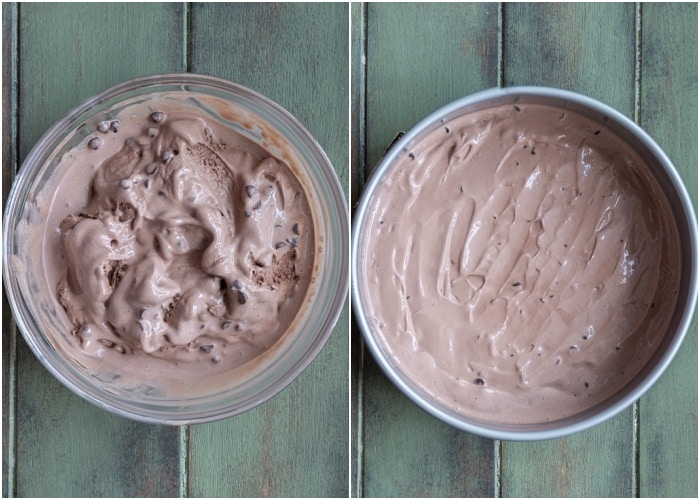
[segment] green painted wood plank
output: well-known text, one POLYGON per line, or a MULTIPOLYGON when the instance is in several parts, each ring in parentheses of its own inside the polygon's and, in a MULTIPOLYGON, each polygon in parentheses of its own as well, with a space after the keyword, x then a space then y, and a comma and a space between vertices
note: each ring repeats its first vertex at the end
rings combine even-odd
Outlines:
POLYGON ((635 4, 544 3, 536 4, 504 4, 503 22, 504 40, 504 86, 525 85, 551 86, 579 92, 602 101, 633 118, 634 105, 635 37, 635 4))
MULTIPOLYGON (((697 30, 698 15, 697 4, 666 4, 644 3, 641 7, 642 16, 641 93, 640 113, 642 126, 650 133, 669 156, 684 180, 692 200, 697 200, 698 168, 698 39, 697 30)), ((697 311, 685 341, 675 360, 656 386, 640 402, 640 497, 698 497, 698 341, 697 311)))
MULTIPOLYGON (((635 72, 635 6, 631 4, 505 4, 504 9, 504 81, 506 85, 545 85, 573 90, 601 100, 630 117, 634 118, 635 72)), ((501 492, 503 496, 629 496, 634 494, 634 410, 630 409, 602 425, 567 438, 535 443, 502 443, 502 463, 501 492)))
MULTIPOLYGON (((16 89, 17 71, 18 8, 17 4, 3 3, 2 8, 2 56, 3 60, 2 75, 2 154, 3 161, 2 174, 2 202, 3 214, 10 185, 17 168, 17 153, 16 149, 17 131, 17 93, 16 89)), ((3 288, 2 299, 2 432, 3 439, 2 460, 2 497, 14 497, 15 473, 14 463, 15 409, 16 341, 17 335, 15 323, 10 313, 6 295, 3 288)))
MULTIPOLYGON (((397 132, 408 129, 427 114, 455 99, 481 89, 496 86, 498 82, 498 4, 442 4, 369 4, 367 11, 367 105, 366 113, 367 161, 365 169, 369 173, 397 132)), ((365 354, 363 371, 364 397, 362 436, 363 455, 361 485, 363 497, 401 496, 492 496, 494 492, 494 443, 452 428, 425 413, 397 390, 381 372, 369 354, 365 354)))
MULTIPOLYGON (((364 180, 363 176, 365 160, 365 57, 366 4, 352 3, 351 8, 351 160, 351 176, 350 180, 351 198, 351 210, 356 205, 364 180)), ((361 482, 362 447, 361 442, 362 416, 359 410, 362 406, 362 381, 363 347, 360 333, 352 316, 351 321, 350 381, 351 397, 351 422, 350 477, 351 484, 350 497, 358 497, 362 495, 361 482)))
MULTIPOLYGON (((318 357, 300 377, 281 393, 263 405, 242 415, 221 422, 192 427, 190 437, 189 494, 193 496, 301 496, 348 497, 349 412, 347 303, 331 338, 318 357)), ((326 151, 344 186, 348 184, 348 116, 349 87, 348 6, 341 4, 198 4, 191 9, 192 70, 225 78, 245 85, 265 95, 283 106, 301 121, 326 151)))
POLYGON ((494 497, 494 471, 496 442, 459 431, 443 423, 422 410, 398 390, 384 375, 375 362, 367 362, 364 369, 366 392, 363 418, 366 422, 364 428, 363 496, 375 498, 388 497, 494 497))
POLYGON ((433 111, 455 99, 476 91, 496 86, 498 82, 497 4, 420 4, 368 5, 367 61, 367 159, 369 168, 373 167, 398 132, 406 130, 433 111))
MULTIPOLYGON (((17 496, 172 496, 178 493, 179 469, 179 434, 176 428, 141 424, 114 416, 82 400, 60 385, 39 363, 23 342, 19 342, 17 369, 17 496)), ((182 70, 183 53, 182 44, 183 9, 181 5, 151 4, 22 4, 20 10, 19 154, 22 159, 39 137, 53 122, 84 99, 108 86, 129 78, 150 73, 182 70)))

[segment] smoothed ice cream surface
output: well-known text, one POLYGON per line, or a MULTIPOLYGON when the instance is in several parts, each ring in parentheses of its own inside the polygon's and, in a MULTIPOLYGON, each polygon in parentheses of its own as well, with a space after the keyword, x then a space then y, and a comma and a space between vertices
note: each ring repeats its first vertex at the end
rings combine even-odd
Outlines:
MULTIPOLYGON (((215 120, 207 109, 226 106, 212 97, 153 99, 127 106, 88 131, 84 141, 64 155, 46 192, 44 231, 37 236, 48 283, 74 329, 64 339, 76 348, 70 354, 82 365, 100 372, 99 378, 130 378, 133 387, 143 384, 147 391, 165 394, 198 386, 196 380, 223 375, 265 356, 290 329, 305 302, 313 278, 316 249, 314 219, 298 167, 285 157, 283 143, 272 153, 228 122, 234 115, 215 120)), ((273 135, 273 131, 258 123, 251 136, 273 135)))
POLYGON ((415 139, 384 172, 368 205, 360 245, 361 293, 369 325, 393 365, 410 381, 449 410, 485 422, 528 424, 570 417, 595 406, 615 394, 643 368, 663 336, 677 297, 680 269, 678 236, 667 201, 641 158, 606 127, 571 111, 539 104, 523 104, 492 107, 447 120, 415 139))

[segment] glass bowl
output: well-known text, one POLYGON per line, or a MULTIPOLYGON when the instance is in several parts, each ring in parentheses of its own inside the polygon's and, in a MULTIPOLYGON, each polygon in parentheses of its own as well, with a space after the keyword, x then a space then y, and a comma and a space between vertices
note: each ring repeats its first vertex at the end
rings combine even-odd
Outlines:
POLYGON ((213 421, 241 413, 266 401, 287 386, 312 362, 331 334, 347 294, 349 249, 348 213, 342 188, 329 160, 315 139, 291 114, 267 98, 243 86, 213 77, 188 73, 152 75, 120 83, 85 101, 52 126, 29 153, 12 185, 5 211, 3 239, 3 274, 9 302, 20 331, 37 358, 59 381, 83 398, 111 412, 141 421, 177 425, 213 421), (53 184, 62 174, 61 160, 75 147, 88 141, 100 123, 112 119, 127 106, 172 97, 196 103, 207 117, 231 128, 286 162, 306 192, 313 222, 314 242, 318 250, 314 262, 314 269, 304 301, 285 332, 274 346, 241 367, 205 380, 182 380, 183 391, 159 390, 157 377, 141 383, 121 374, 103 370, 80 352, 70 334, 73 327, 56 298, 40 253, 28 248, 27 235, 34 231, 46 231, 47 203, 54 191, 53 184))
MULTIPOLYGON (((615 110, 591 98, 564 90, 541 87, 511 87, 486 90, 457 100, 427 116, 392 145, 381 160, 365 187, 354 215, 351 260, 353 310, 369 350, 388 377, 405 395, 430 414, 460 429, 492 439, 523 441, 556 438, 589 428, 613 416, 631 405, 651 387, 668 366, 679 349, 689 327, 697 298, 698 252, 696 221, 693 207, 683 182, 671 162, 658 145, 637 125, 615 110), (440 358, 427 356, 420 358, 421 352, 416 343, 422 332, 411 322, 414 333, 409 336, 409 320, 400 315, 399 302, 406 308, 410 297, 417 295, 422 308, 413 313, 423 321, 423 328, 431 328, 435 331, 457 331, 464 335, 473 332, 464 328, 458 328, 444 318, 429 316, 430 302, 423 300, 424 289, 436 289, 442 293, 440 286, 447 286, 447 278, 441 277, 435 284, 425 272, 409 284, 406 278, 410 269, 414 275, 423 263, 425 269, 434 269, 429 261, 409 261, 409 255, 429 251, 417 243, 426 239, 417 233, 400 233, 410 235, 405 251, 397 241, 392 254, 398 263, 394 269, 386 269, 386 276, 396 276, 393 286, 388 280, 378 292, 370 292, 380 284, 373 271, 375 265, 368 265, 370 252, 368 248, 373 238, 390 238, 402 230, 394 228, 398 215, 386 215, 387 205, 379 205, 380 193, 390 192, 394 187, 407 197, 411 194, 410 202, 421 206, 420 220, 415 220, 413 227, 419 228, 443 223, 447 243, 443 242, 442 259, 455 258, 451 252, 445 257, 456 218, 455 214, 445 213, 443 195, 431 194, 435 204, 435 213, 431 213, 425 197, 421 202, 415 200, 417 190, 414 180, 426 176, 425 171, 432 169, 437 162, 423 157, 423 152, 437 147, 425 137, 450 137, 451 131, 465 141, 471 137, 480 137, 481 126, 473 119, 467 132, 452 126, 451 120, 484 110, 507 107, 510 113, 520 112, 522 105, 544 105, 552 107, 551 121, 555 123, 566 113, 574 113, 583 117, 591 125, 590 134, 611 133, 643 161, 649 172, 640 172, 653 187, 651 192, 658 193, 659 203, 666 203, 670 211, 668 234, 672 241, 669 247, 676 248, 680 266, 678 274, 677 290, 669 290, 667 322, 656 331, 648 328, 643 338, 655 346, 647 358, 633 365, 636 372, 631 368, 614 382, 614 386, 601 390, 600 400, 587 408, 565 416, 553 412, 537 421, 520 423, 508 407, 510 403, 501 400, 497 406, 490 398, 488 409, 481 404, 478 412, 473 410, 479 397, 485 398, 493 391, 474 368, 471 378, 462 374, 467 368, 463 368, 455 380, 455 373, 451 372, 450 391, 441 389, 449 384, 439 374, 440 358), (466 403, 452 403, 461 386, 464 391, 465 385, 473 392, 485 390, 490 392, 476 395, 466 403), (381 306, 389 304, 387 318, 399 317, 396 328, 388 318, 385 327, 381 306), (432 385, 440 383, 438 397, 432 390, 432 385), (414 372, 407 360, 422 367, 414 372), (407 340, 399 347, 398 338, 405 334, 407 340), (397 290, 390 302, 384 297, 395 292, 393 287, 397 290), (473 390, 472 385, 483 387, 473 390)), ((445 172, 440 185, 457 191, 450 203, 457 203, 459 191, 466 195, 475 179, 463 178, 461 188, 452 175, 448 180, 445 172)), ((463 367, 474 361, 480 366, 489 366, 491 353, 477 360, 450 350, 449 354, 455 357, 463 367)), ((522 400, 529 397, 530 405, 543 405, 544 395, 529 392, 522 400)), ((510 146, 513 134, 505 134, 503 140, 510 146)), ((403 198, 389 198, 393 204, 403 203, 403 198)), ((495 245, 489 249, 491 255, 498 255, 495 245)), ((564 356, 569 344, 560 344, 564 356)), ((431 352, 449 352, 446 346, 442 351, 431 348, 431 352)), ((465 151, 458 145, 449 151, 465 151)), ((637 353, 637 348, 634 344, 629 352, 637 353)), ((573 342, 581 342, 581 336, 576 336, 573 342)), ((522 286, 516 279, 512 287, 522 286)), ((539 352, 547 358, 551 352, 539 352)), ((465 311, 473 304, 463 305, 465 311)), ((595 334, 604 337, 605 331, 595 334)), ((570 332, 562 332, 563 339, 570 332)), ((516 358, 516 362, 530 363, 516 358)), ((585 392, 581 383, 581 397, 585 392)), ((611 358, 616 351, 611 348, 611 358)))

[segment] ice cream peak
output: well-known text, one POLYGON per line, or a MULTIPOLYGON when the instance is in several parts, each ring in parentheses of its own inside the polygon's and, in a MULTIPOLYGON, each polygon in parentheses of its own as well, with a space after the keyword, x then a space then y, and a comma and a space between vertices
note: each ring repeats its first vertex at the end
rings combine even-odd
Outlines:
POLYGON ((409 381, 449 410, 477 420, 515 424, 529 424, 568 417, 590 408, 616 393, 636 375, 652 355, 671 316, 679 279, 678 237, 667 202, 641 158, 607 128, 573 112, 543 105, 519 104, 494 107, 447 120, 413 142, 383 174, 369 204, 360 244, 361 292, 369 324, 388 358, 409 381))
POLYGON ((52 219, 59 217, 57 232, 49 230, 45 245, 46 266, 60 302, 74 326, 73 335, 82 350, 93 357, 108 358, 136 355, 178 362, 201 362, 200 373, 206 373, 208 365, 221 365, 220 371, 241 365, 270 348, 284 334, 304 300, 314 262, 313 220, 303 188, 286 164, 249 139, 189 107, 163 103, 160 109, 152 101, 148 106, 132 107, 113 120, 101 122, 84 144, 62 161, 70 165, 56 188, 51 207, 52 219))

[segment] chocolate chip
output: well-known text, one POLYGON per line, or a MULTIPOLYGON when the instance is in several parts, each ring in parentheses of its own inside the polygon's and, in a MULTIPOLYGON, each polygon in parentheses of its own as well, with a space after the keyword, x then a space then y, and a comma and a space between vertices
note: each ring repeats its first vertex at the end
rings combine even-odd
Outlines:
POLYGON ((415 157, 414 153, 409 153, 408 156, 412 161, 413 159, 414 161, 415 157))
POLYGON ((130 182, 126 179, 124 179, 120 181, 120 186, 121 188, 126 190, 129 189, 130 185, 130 182))
POLYGON ((159 123, 163 122, 165 118, 165 114, 162 112, 157 111, 152 113, 151 112, 150 118, 153 122, 158 123, 159 123))
POLYGON ((513 288, 514 287, 517 287, 522 286, 521 282, 516 282, 512 283, 513 288))
POLYGON ((120 126, 120 122, 118 120, 114 120, 109 124, 109 128, 112 132, 117 133, 119 130, 120 126))
POLYGON ((520 107, 516 105, 515 107, 514 105, 515 110, 518 112, 522 111, 521 110, 521 108, 520 107))
POLYGON ((246 293, 241 290, 241 291, 238 292, 238 300, 241 305, 243 305, 247 303, 248 297, 246 293))
POLYGON ((248 211, 245 211, 244 213, 246 217, 250 218, 253 215, 252 212, 248 211))
POLYGON ((102 133, 105 134, 109 131, 110 125, 111 124, 107 121, 102 121, 104 122, 100 122, 97 126, 97 130, 102 133))
POLYGON ((222 321, 221 328, 224 330, 228 329, 231 326, 232 322, 232 321, 227 320, 223 322, 222 321))
POLYGON ((161 159, 163 163, 167 163, 171 160, 174 155, 173 151, 167 150, 163 152, 161 156, 161 159))
POLYGON ((279 249, 282 248, 287 245, 287 243, 282 241, 281 242, 277 242, 275 245, 275 249, 279 249))
POLYGON ((297 247, 298 245, 298 241, 296 237, 291 237, 293 238, 289 238, 285 241, 288 243, 293 247, 297 247))
POLYGON ((245 186, 246 195, 250 198, 252 198, 254 194, 255 194, 257 189, 256 188, 254 185, 249 185, 245 186))
POLYGON ((300 234, 300 230, 299 223, 295 223, 292 227, 292 231, 295 235, 299 235, 300 234))
POLYGON ((534 146, 531 150, 531 154, 534 155, 536 155, 536 151, 534 146))
POLYGON ((204 345, 200 346, 200 350, 206 353, 208 353, 212 351, 214 346, 211 344, 207 344, 209 345, 204 345))
POLYGON ((235 325, 235 330, 239 332, 243 330, 243 328, 241 324, 239 323, 235 325))
POLYGON ((243 289, 243 284, 240 280, 236 279, 237 280, 234 280, 231 286, 232 289, 240 290, 243 289))
POLYGON ((482 386, 486 383, 485 382, 482 378, 476 378, 473 382, 475 385, 482 386))
POLYGON ((601 132, 600 128, 598 131, 597 129, 594 133, 594 135, 599 135, 601 132))
POLYGON ((93 137, 88 143, 88 147, 91 149, 96 150, 102 145, 102 140, 97 137, 93 137))
POLYGON ((158 170, 159 166, 157 163, 152 163, 148 165, 145 170, 148 175, 152 175, 158 170))
POLYGON ((588 382, 584 382, 584 386, 587 388, 589 387, 589 383, 588 382))

